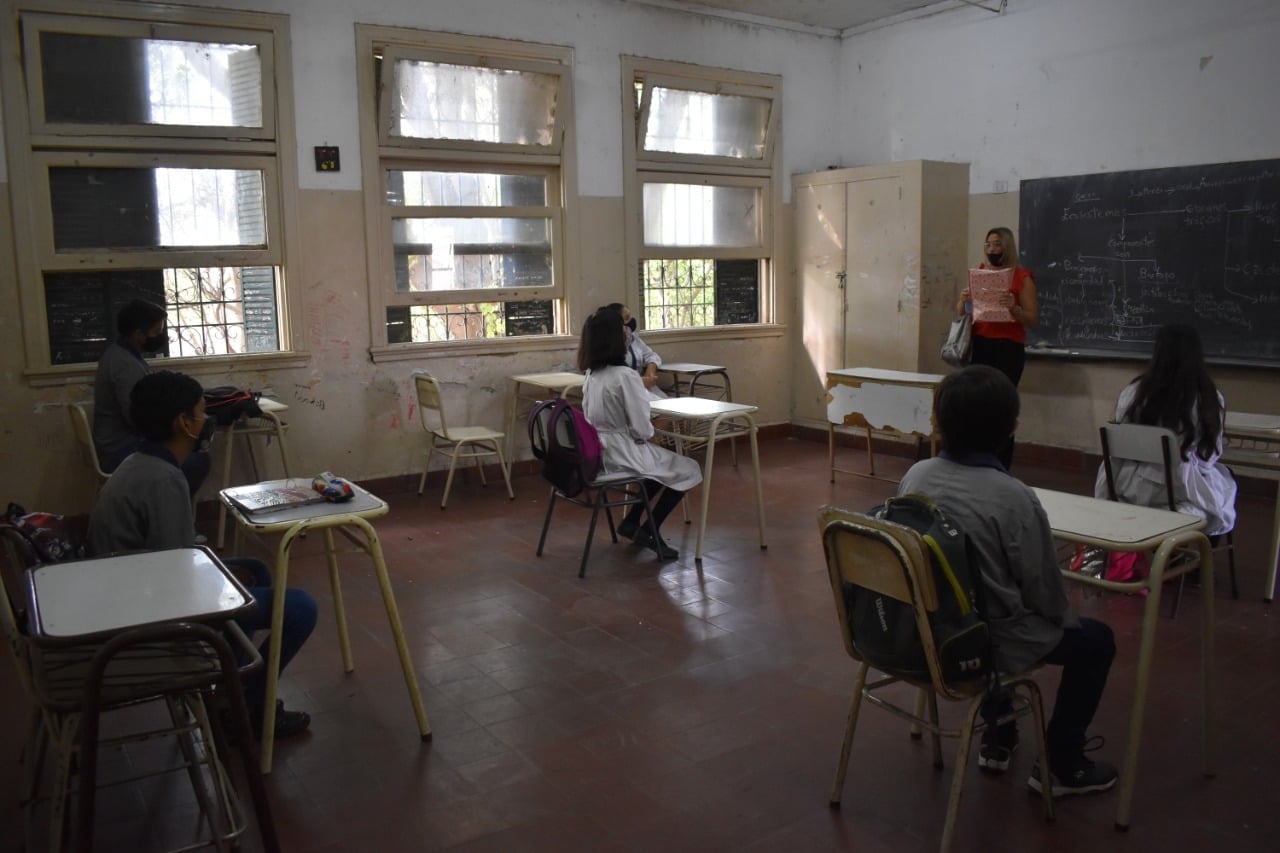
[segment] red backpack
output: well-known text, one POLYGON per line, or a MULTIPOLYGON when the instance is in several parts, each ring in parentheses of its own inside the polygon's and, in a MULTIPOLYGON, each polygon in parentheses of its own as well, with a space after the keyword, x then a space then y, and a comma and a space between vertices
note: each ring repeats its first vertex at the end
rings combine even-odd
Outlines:
POLYGON ((602 446, 597 431, 586 419, 581 409, 560 398, 538 402, 529 415, 528 429, 531 446, 535 457, 543 461, 543 476, 567 497, 575 496, 587 488, 599 473, 602 456, 602 446))

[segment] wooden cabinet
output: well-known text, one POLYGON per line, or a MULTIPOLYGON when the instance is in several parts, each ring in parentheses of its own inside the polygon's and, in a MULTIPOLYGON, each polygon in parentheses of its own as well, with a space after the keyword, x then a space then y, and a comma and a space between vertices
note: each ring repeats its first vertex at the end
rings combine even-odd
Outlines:
POLYGON ((819 419, 825 410, 824 381, 827 371, 847 367, 869 367, 923 373, 946 373, 938 352, 950 322, 952 305, 966 278, 969 189, 969 165, 931 161, 910 161, 793 175, 793 199, 796 230, 797 313, 801 326, 795 404, 797 419, 819 419))

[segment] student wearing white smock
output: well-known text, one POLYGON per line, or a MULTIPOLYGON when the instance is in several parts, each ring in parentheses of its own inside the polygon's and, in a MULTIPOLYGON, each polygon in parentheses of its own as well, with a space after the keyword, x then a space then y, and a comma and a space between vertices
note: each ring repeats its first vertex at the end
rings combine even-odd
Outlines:
MULTIPOLYGON (((1229 469, 1220 461, 1224 443, 1225 401, 1204 367, 1203 348, 1199 334, 1192 326, 1166 325, 1158 330, 1151 364, 1147 371, 1122 390, 1117 403, 1115 421, 1168 427, 1178 436, 1180 461, 1175 471, 1174 494, 1177 510, 1206 519, 1205 534, 1213 538, 1235 528, 1237 485, 1229 469), (1214 401, 1207 409, 1200 406, 1203 400, 1214 401)), ((1120 460, 1113 467, 1117 496, 1124 503, 1163 508, 1168 505, 1163 480, 1163 465, 1120 460)), ((1094 496, 1107 498, 1105 468, 1099 467, 1094 496)))
POLYGON ((640 376, 646 393, 649 399, 665 399, 668 395, 658 386, 658 369, 662 364, 662 359, 637 333, 637 321, 628 307, 620 303, 611 303, 603 308, 619 313, 623 324, 626 349, 625 364, 632 369, 640 376))
POLYGON ((652 443, 654 432, 650 416, 649 398, 639 374, 625 363, 625 340, 620 313, 603 307, 589 318, 583 329, 578 358, 580 367, 586 374, 583 390, 583 412, 587 419, 598 431, 602 446, 602 472, 630 474, 645 477, 645 487, 653 509, 654 526, 660 529, 656 542, 647 525, 641 525, 643 508, 635 504, 618 527, 618 533, 656 551, 665 559, 675 559, 679 553, 661 538, 660 530, 662 523, 686 492, 701 482, 702 474, 698 462, 652 443))

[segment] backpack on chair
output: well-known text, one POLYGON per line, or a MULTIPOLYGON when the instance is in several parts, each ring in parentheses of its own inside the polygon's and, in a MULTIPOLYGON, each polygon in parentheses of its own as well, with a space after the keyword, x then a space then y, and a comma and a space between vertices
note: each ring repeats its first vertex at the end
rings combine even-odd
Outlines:
POLYGON ((580 494, 596 477, 601 466, 602 450, 598 432, 586 419, 581 409, 560 398, 536 403, 529 416, 528 425, 529 438, 534 456, 543 462, 543 476, 567 498, 580 494))
POLYGON ((17 536, 9 537, 23 561, 29 566, 81 559, 86 555, 84 548, 63 516, 44 512, 29 512, 15 503, 10 503, 0 521, 0 527, 10 528, 17 536))

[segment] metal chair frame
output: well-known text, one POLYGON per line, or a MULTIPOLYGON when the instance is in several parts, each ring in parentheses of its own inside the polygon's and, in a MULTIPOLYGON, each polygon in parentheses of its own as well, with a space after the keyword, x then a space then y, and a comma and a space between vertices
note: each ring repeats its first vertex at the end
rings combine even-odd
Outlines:
POLYGON ((506 433, 481 426, 448 427, 441 389, 437 380, 428 373, 417 373, 414 377, 421 422, 429 437, 429 444, 417 494, 422 496, 433 455, 438 452, 451 458, 440 509, 445 509, 459 458, 475 460, 482 485, 488 485, 480 459, 487 456, 496 456, 510 500, 515 500, 503 447, 506 433), (434 412, 438 420, 438 426, 432 426, 428 421, 428 412, 434 412))

